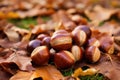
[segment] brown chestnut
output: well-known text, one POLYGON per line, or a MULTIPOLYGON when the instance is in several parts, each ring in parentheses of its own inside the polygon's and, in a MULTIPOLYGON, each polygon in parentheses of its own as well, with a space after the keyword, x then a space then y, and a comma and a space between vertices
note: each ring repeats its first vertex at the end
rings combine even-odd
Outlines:
POLYGON ((80 61, 81 60, 83 56, 83 52, 82 48, 76 45, 73 45, 71 49, 71 51, 75 59, 75 61, 80 61))
POLYGON ((37 37, 37 39, 42 41, 45 37, 48 37, 48 35, 44 34, 39 34, 37 37))
POLYGON ((46 37, 42 40, 42 44, 47 46, 49 49, 51 47, 50 44, 51 37, 46 37))
POLYGON ((92 33, 90 28, 89 27, 85 25, 82 25, 78 27, 82 28, 80 29, 82 30, 86 33, 88 38, 92 37, 91 36, 91 32, 92 33))
POLYGON ((40 66, 38 65, 43 65, 48 63, 50 55, 48 48, 45 46, 38 46, 40 47, 36 47, 33 51, 31 55, 32 62, 35 63, 33 64, 40 66))
POLYGON ((75 62, 74 56, 73 56, 71 52, 63 50, 64 51, 61 51, 55 54, 54 57, 54 62, 57 68, 60 69, 66 69, 72 67, 75 62))
POLYGON ((113 54, 114 52, 114 38, 109 36, 110 37, 104 37, 101 39, 100 40, 100 47, 101 51, 105 52, 103 53, 113 54))
POLYGON ((101 54, 101 53, 98 47, 94 46, 92 46, 88 47, 85 51, 85 57, 88 62, 93 63, 97 62, 100 58, 101 54))
POLYGON ((99 40, 98 40, 95 38, 91 38, 90 40, 89 38, 87 45, 89 46, 93 46, 100 47, 100 43, 99 40))
POLYGON ((82 46, 85 44, 87 40, 87 36, 85 32, 79 29, 74 29, 72 32, 73 40, 77 45, 82 46))
POLYGON ((31 53, 34 49, 42 44, 42 41, 38 40, 32 40, 28 43, 27 48, 27 52, 28 50, 30 56, 31 53))
POLYGON ((55 31, 51 38, 51 39, 50 43, 53 48, 57 50, 66 50, 71 48, 72 44, 72 37, 71 36, 67 31, 63 30, 57 30, 59 31, 55 31))
POLYGON ((79 30, 79 29, 84 31, 86 34, 88 39, 89 38, 90 38, 92 33, 91 29, 86 25, 80 25, 75 28, 77 30, 79 30))
POLYGON ((56 53, 56 52, 52 47, 50 50, 50 61, 53 61, 54 60, 54 56, 56 53))

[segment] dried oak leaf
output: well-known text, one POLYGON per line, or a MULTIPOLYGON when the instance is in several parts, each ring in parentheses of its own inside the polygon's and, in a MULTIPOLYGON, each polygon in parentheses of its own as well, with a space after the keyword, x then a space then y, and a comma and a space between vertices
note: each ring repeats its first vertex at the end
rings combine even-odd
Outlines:
POLYGON ((102 7, 98 5, 96 6, 91 10, 87 9, 86 8, 85 13, 90 20, 99 22, 100 23, 102 21, 108 20, 111 16, 119 11, 119 9, 107 9, 102 7))
POLYGON ((17 74, 10 78, 10 80, 37 80, 35 79, 44 80, 59 80, 64 78, 62 74, 53 66, 49 65, 45 66, 42 66, 38 68, 36 68, 36 70, 31 72, 27 72, 19 71, 17 74))

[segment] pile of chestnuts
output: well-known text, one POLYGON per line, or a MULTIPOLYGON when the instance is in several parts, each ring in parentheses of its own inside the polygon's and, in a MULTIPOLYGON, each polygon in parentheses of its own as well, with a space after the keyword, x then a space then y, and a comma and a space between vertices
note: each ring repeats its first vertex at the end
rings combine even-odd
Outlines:
MULTIPOLYGON (((101 46, 105 52, 106 50, 106 54, 110 49, 110 52, 113 48, 112 46, 108 47, 104 44, 101 45, 100 41, 97 39, 93 37, 91 37, 92 31, 90 28, 84 25, 80 25, 82 26, 77 26, 73 31, 69 32, 63 29, 55 31, 51 36, 50 36, 46 34, 40 34, 35 38, 37 39, 31 40, 28 44, 27 49, 28 53, 32 60, 32 64, 33 63, 38 66, 48 64, 49 61, 52 60, 57 68, 60 69, 66 69, 72 67, 75 63, 79 61, 84 60, 90 63, 94 63, 98 62, 101 56, 101 46)), ((109 43, 106 45, 110 45, 109 43)))

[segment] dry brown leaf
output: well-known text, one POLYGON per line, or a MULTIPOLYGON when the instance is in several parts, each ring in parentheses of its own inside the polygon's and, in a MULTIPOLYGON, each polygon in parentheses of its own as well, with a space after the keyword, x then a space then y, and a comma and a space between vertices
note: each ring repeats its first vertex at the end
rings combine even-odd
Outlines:
POLYGON ((82 62, 79 64, 75 66, 80 67, 87 66, 92 67, 99 71, 99 73, 102 73, 103 75, 108 77, 109 79, 114 80, 120 80, 119 73, 120 75, 120 58, 118 56, 112 55, 107 54, 107 56, 105 53, 103 56, 102 54, 100 61, 95 64, 88 64, 84 62, 82 62))
POLYGON ((18 42, 20 39, 19 34, 16 32, 12 30, 8 29, 9 30, 4 30, 4 32, 7 36, 10 41, 14 42, 18 42))
POLYGON ((0 67, 1 65, 4 69, 6 71, 12 74, 16 73, 15 72, 13 68, 10 66, 16 65, 16 66, 15 70, 18 66, 19 68, 19 69, 23 70, 27 70, 28 71, 33 69, 31 62, 30 63, 31 59, 28 57, 27 56, 27 52, 25 50, 28 42, 20 42, 14 43, 16 42, 11 42, 5 39, 1 39, 0 41, 0 45, 3 50, 0 52, 0 67))
POLYGON ((44 8, 42 9, 36 8, 32 8, 34 9, 31 9, 27 11, 18 11, 17 13, 19 16, 19 18, 23 18, 30 17, 38 16, 41 15, 39 16, 44 15, 49 15, 54 13, 54 10, 52 9, 48 9, 44 8))
POLYGON ((30 80, 30 78, 33 73, 34 72, 28 72, 18 71, 17 74, 15 74, 12 78, 11 76, 10 80, 30 80))
POLYGON ((61 10, 59 11, 52 16, 54 22, 62 22, 64 27, 65 27, 66 30, 71 31, 76 27, 76 24, 72 21, 68 15, 64 10, 61 10))
MULTIPOLYGON (((27 56, 25 51, 19 50, 21 51, 17 50, 19 51, 14 51, 13 49, 13 53, 6 57, 7 58, 1 57, 0 58, 0 64, 3 68, 7 69, 8 68, 9 70, 9 65, 11 64, 15 64, 20 68, 18 69, 23 70, 30 71, 35 69, 32 67, 32 65, 30 57, 27 56)), ((6 55, 7 55, 7 54, 6 53, 6 55)))
POLYGON ((36 25, 32 30, 33 35, 34 34, 38 34, 48 32, 54 30, 55 30, 55 28, 57 25, 57 23, 53 23, 53 21, 49 21, 45 24, 36 25))
POLYGON ((22 54, 25 54, 23 52, 25 51, 22 51, 18 53, 12 53, 12 54, 7 57, 9 58, 3 59, 5 58, 2 59, 1 57, 0 63, 3 67, 9 68, 9 65, 12 64, 16 64, 19 68, 21 70, 25 70, 30 71, 35 69, 32 67, 32 66, 30 57, 28 57, 22 54), (6 66, 4 66, 4 65, 5 65, 6 66))
POLYGON ((6 39, 0 39, 0 46, 4 48, 13 48, 21 50, 21 49, 24 50, 25 50, 28 43, 27 41, 21 42, 13 42, 9 41, 6 39))
POLYGON ((22 70, 29 71, 34 69, 32 66, 30 57, 26 56, 27 52, 25 50, 27 42, 20 42, 16 43, 10 42, 4 39, 5 40, 1 40, 0 42, 0 46, 4 47, 3 48, 3 49, 0 53, 0 65, 4 70, 5 71, 11 74, 14 74, 18 68, 18 66, 20 70, 22 70), (12 66, 15 65, 16 65, 16 67, 12 66))
POLYGON ((9 79, 12 75, 9 74, 2 69, 2 67, 0 67, 0 80, 9 80, 9 79))
POLYGON ((15 75, 13 77, 12 76, 10 80, 32 80, 36 78, 42 78, 42 80, 59 80, 64 78, 62 74, 53 66, 49 65, 45 66, 42 66, 38 68, 36 68, 36 70, 32 72, 24 72, 20 71, 15 75))
POLYGON ((26 29, 21 28, 14 26, 13 25, 11 29, 16 32, 17 32, 22 36, 26 35, 27 33, 28 35, 30 31, 26 29))
POLYGON ((107 9, 102 7, 98 5, 96 5, 91 11, 87 9, 86 8, 85 13, 90 20, 99 22, 99 23, 103 21, 108 20, 111 16, 119 11, 119 9, 107 9))

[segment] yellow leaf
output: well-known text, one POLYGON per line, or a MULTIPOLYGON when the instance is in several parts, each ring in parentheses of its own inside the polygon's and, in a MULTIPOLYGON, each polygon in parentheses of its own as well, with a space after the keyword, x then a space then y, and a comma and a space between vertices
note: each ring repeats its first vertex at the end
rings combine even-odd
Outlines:
POLYGON ((18 18, 19 16, 17 13, 13 12, 8 12, 7 14, 7 18, 18 18))
POLYGON ((88 68, 90 69, 83 70, 80 68, 79 68, 75 70, 72 76, 74 77, 83 76, 89 75, 93 75, 97 73, 97 70, 93 68, 88 68))
POLYGON ((19 18, 19 15, 17 13, 13 12, 3 13, 5 12, 0 12, 0 19, 4 19, 8 18, 6 19, 11 18, 19 18))

